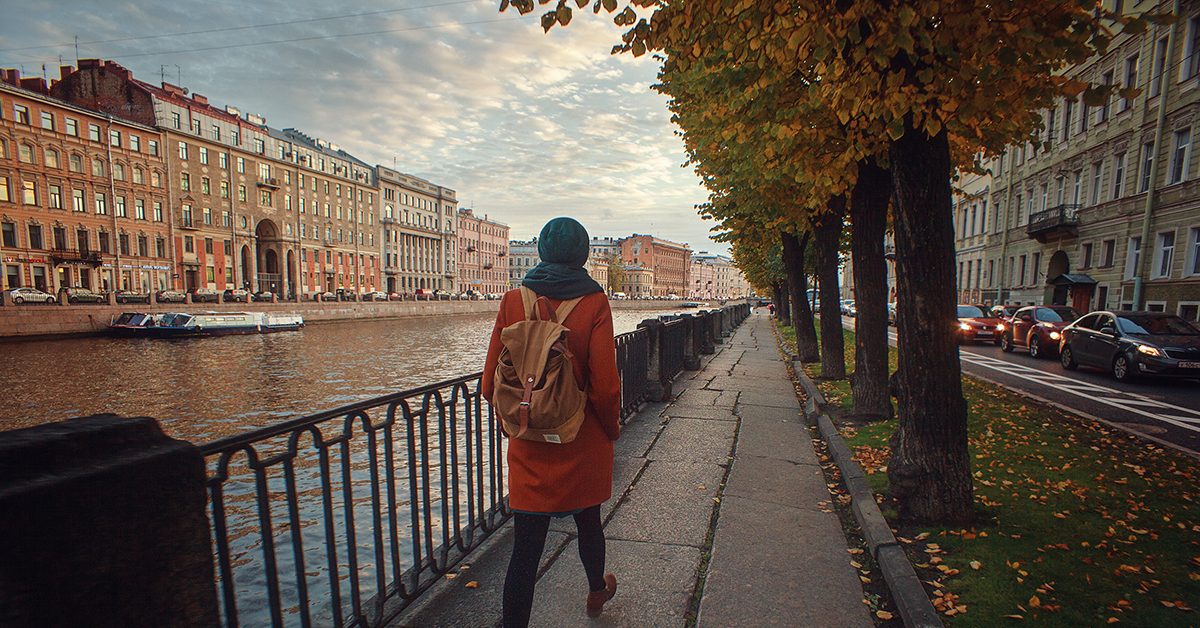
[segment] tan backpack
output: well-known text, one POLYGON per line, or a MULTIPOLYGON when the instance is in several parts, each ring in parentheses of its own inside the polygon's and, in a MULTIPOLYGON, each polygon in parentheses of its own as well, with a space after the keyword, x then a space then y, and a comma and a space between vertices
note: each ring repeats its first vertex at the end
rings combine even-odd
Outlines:
POLYGON ((583 421, 587 395, 578 385, 575 379, 571 353, 567 345, 568 328, 561 324, 583 297, 562 302, 556 311, 546 302, 550 320, 541 320, 540 302, 546 299, 523 285, 521 291, 526 318, 501 329, 501 340, 504 346, 499 356, 495 376, 495 390, 492 404, 501 418, 503 428, 509 436, 538 442, 567 443, 573 441, 583 421))

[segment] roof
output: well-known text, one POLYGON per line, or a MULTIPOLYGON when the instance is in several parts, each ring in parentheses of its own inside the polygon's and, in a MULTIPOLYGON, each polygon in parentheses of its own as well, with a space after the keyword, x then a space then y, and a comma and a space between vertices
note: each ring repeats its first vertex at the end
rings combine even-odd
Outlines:
POLYGON ((1047 282, 1052 285, 1072 285, 1076 284, 1087 285, 1092 285, 1097 284, 1097 281, 1086 274, 1073 274, 1064 273, 1047 282))

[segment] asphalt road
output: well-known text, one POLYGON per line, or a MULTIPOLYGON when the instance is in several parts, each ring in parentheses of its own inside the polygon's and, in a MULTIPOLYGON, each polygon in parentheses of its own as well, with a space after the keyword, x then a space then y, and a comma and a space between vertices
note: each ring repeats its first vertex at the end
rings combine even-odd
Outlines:
MULTIPOLYGON (((1084 367, 1073 372, 1063 369, 1055 353, 1050 359, 1032 359, 1023 348, 1007 354, 990 342, 960 346, 960 364, 964 373, 999 384, 1010 389, 1078 415, 1092 419, 1200 458, 1200 380, 1144 379, 1131 383, 1119 383, 1109 373, 1084 367)), ((889 328, 889 340, 893 347, 896 343, 895 328, 889 328)), ((843 317, 844 326, 853 329, 853 319, 843 317)))

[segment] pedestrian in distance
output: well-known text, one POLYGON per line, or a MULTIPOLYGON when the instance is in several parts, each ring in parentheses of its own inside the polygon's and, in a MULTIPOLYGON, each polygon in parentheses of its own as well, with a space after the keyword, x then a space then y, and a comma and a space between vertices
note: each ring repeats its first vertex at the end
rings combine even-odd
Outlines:
POLYGON ((770 316, 774 317, 774 312, 775 308, 773 304, 769 304, 768 308, 770 316))
MULTIPOLYGON (((617 369, 611 309, 603 289, 583 268, 588 258, 590 239, 584 227, 573 218, 559 217, 545 224, 537 241, 541 263, 528 272, 521 284, 541 297, 533 308, 558 308, 562 302, 580 298, 561 323, 569 329, 566 340, 577 384, 587 395, 583 421, 571 442, 555 443, 512 437, 508 438, 509 506, 514 512, 514 543, 503 591, 503 628, 526 628, 532 611, 537 572, 551 518, 573 516, 578 532, 578 551, 589 584, 584 608, 589 617, 600 617, 604 603, 614 596, 617 584, 614 574, 605 574, 605 543, 600 514, 601 504, 611 498, 614 454, 613 442, 620 436, 620 381, 617 369)), ((502 329, 526 319, 527 310, 521 289, 509 290, 502 298, 485 363, 481 385, 482 395, 491 403, 496 392, 498 365, 503 348, 502 329)), ((541 316, 549 317, 549 311, 539 310, 541 316)))

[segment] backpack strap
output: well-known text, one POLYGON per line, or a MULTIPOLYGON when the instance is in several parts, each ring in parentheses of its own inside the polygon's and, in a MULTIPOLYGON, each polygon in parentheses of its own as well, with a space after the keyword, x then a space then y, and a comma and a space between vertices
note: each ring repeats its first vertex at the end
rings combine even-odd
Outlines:
MULTIPOLYGON (((535 311, 538 301, 547 298, 538 295, 531 289, 525 286, 520 287, 523 302, 525 317, 526 320, 536 320, 540 319, 540 315, 535 311)), ((555 322, 562 323, 573 310, 583 297, 578 297, 574 299, 562 301, 556 310, 550 310, 548 300, 547 301, 547 308, 551 313, 551 319, 555 322)))

